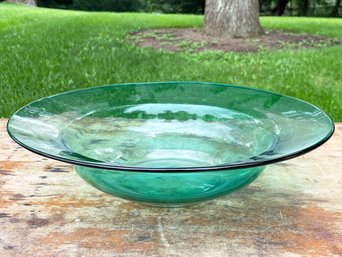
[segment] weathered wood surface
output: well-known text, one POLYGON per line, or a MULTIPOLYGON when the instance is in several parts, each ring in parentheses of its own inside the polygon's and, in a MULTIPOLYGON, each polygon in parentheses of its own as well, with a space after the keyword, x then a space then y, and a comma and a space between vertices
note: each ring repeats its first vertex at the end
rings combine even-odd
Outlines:
POLYGON ((275 165, 269 166, 259 179, 246 188, 216 200, 192 207, 169 209, 148 207, 116 198, 100 192, 83 182, 72 170, 70 165, 40 157, 16 145, 5 133, 5 120, 0 120, 0 256, 156 256, 342 256, 342 124, 338 125, 335 134, 329 142, 307 155, 275 165))

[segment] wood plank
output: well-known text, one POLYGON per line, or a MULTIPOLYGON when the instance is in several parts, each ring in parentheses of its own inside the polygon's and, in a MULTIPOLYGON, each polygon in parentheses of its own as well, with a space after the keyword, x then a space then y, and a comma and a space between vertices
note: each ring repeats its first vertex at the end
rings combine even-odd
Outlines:
POLYGON ((337 124, 335 134, 326 144, 308 154, 291 160, 267 167, 266 171, 251 185, 229 195, 199 205, 183 208, 160 208, 150 207, 120 199, 100 192, 88 185, 77 176, 70 165, 40 157, 16 145, 5 132, 6 119, 0 119, 0 256, 185 256, 342 256, 342 124, 337 124))

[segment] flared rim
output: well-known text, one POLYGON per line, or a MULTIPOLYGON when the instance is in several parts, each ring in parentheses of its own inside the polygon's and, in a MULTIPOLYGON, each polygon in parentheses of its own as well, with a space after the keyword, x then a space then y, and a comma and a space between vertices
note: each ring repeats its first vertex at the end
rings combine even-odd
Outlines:
POLYGON ((157 82, 135 83, 114 84, 80 89, 68 91, 56 94, 33 101, 16 111, 9 119, 6 126, 7 131, 9 135, 16 143, 30 151, 39 155, 52 159, 76 165, 102 169, 138 172, 193 172, 216 171, 228 170, 245 168, 249 168, 266 165, 283 161, 294 158, 309 152, 320 146, 330 139, 335 130, 334 122, 328 114, 319 108, 312 104, 297 98, 280 94, 265 90, 244 86, 238 86, 227 84, 203 82, 173 81, 171 82, 157 82), (11 121, 18 113, 31 105, 47 98, 51 98, 76 92, 97 90, 103 88, 135 85, 133 86, 156 85, 164 85, 162 84, 169 85, 175 84, 194 85, 207 85, 231 87, 251 90, 265 94, 269 94, 294 100, 303 103, 324 114, 325 114, 330 124, 330 129, 322 139, 309 146, 301 148, 300 150, 290 152, 279 157, 270 158, 266 159, 249 161, 236 163, 231 163, 220 165, 193 167, 161 168, 118 165, 111 163, 97 161, 77 160, 61 156, 57 154, 51 154, 29 146, 17 138, 14 132, 12 132, 10 127, 11 121))

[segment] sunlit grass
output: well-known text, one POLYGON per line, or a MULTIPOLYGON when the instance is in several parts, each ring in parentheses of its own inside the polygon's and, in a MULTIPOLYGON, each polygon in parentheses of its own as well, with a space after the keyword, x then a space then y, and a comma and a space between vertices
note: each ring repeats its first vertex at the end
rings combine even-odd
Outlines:
MULTIPOLYGON (((117 83, 152 81, 211 81, 262 88, 304 99, 320 107, 332 115, 335 120, 342 121, 342 46, 324 46, 320 49, 302 50, 263 51, 257 54, 213 53, 192 54, 188 53, 170 53, 134 47, 127 43, 127 34, 138 29, 156 27, 202 27, 202 17, 191 15, 173 15, 98 13, 67 11, 37 8, 1 3, 0 8, 0 116, 7 117, 21 106, 33 100, 59 92, 85 87, 117 83)), ((285 18, 263 17, 262 24, 267 29, 280 29, 306 33, 319 34, 342 39, 342 19, 302 18, 285 18)))

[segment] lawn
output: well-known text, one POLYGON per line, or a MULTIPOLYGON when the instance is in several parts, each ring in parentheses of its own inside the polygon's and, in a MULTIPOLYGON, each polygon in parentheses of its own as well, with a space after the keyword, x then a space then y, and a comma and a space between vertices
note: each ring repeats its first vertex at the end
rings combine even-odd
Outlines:
MULTIPOLYGON (((7 117, 20 107, 36 99, 63 91, 100 85, 131 82, 162 81, 209 81, 248 86, 265 89, 303 99, 318 106, 327 112, 337 121, 342 121, 342 46, 323 46, 319 49, 299 50, 290 48, 283 50, 244 54, 208 52, 199 54, 167 52, 135 47, 127 43, 127 34, 143 28, 164 27, 202 27, 204 17, 192 15, 166 15, 127 13, 94 13, 37 8, 33 8, 20 5, 0 3, 0 117, 7 117)), ((342 40, 342 19, 270 17, 262 17, 261 21, 264 29, 278 29, 304 33, 318 34, 342 40)))

